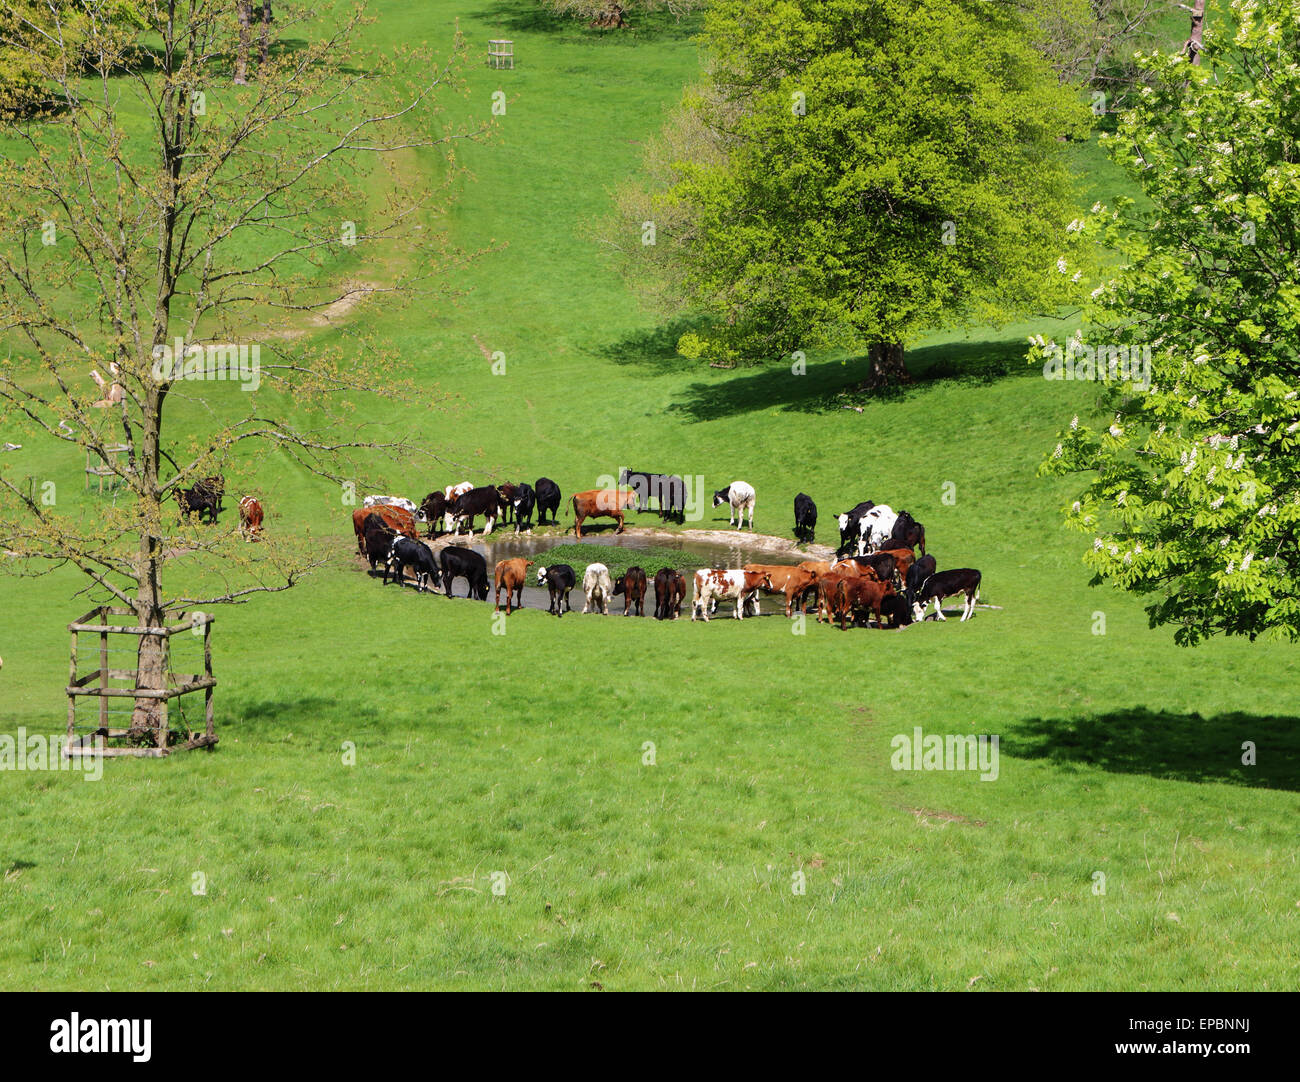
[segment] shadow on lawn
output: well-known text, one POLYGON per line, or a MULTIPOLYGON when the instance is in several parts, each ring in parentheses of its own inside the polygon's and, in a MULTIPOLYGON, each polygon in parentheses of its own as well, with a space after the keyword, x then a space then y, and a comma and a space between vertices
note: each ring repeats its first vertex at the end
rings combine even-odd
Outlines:
POLYGON ((1214 782, 1291 791, 1300 791, 1300 717, 1260 716, 1236 712, 1206 718, 1197 713, 1158 711, 1135 707, 1082 718, 1035 718, 1022 721, 1002 742, 1002 751, 1019 758, 1046 759, 1059 764, 1088 764, 1112 772, 1196 782, 1214 782), (1242 743, 1251 740, 1255 745, 1257 766, 1242 765, 1242 743))
POLYGON ((698 14, 677 20, 670 12, 640 12, 629 17, 630 25, 621 29, 609 29, 590 26, 587 19, 555 14, 538 4, 521 4, 516 0, 499 0, 488 7, 473 14, 470 18, 488 25, 492 33, 533 34, 550 34, 567 42, 589 44, 631 45, 651 38, 665 40, 688 39, 699 32, 702 20, 698 14))
POLYGON ((913 382, 893 387, 865 391, 858 386, 866 373, 866 356, 807 363, 805 375, 794 375, 786 362, 731 370, 710 370, 704 362, 680 357, 675 347, 682 334, 700 328, 701 320, 683 316, 649 330, 635 332, 599 349, 600 355, 620 365, 643 367, 651 377, 693 372, 718 375, 689 384, 681 397, 668 408, 692 421, 703 421, 771 409, 797 413, 820 414, 879 401, 905 400, 940 382, 985 385, 1009 378, 1041 377, 1041 370, 1025 362, 1026 347, 1019 339, 948 343, 909 350, 905 358, 913 382))

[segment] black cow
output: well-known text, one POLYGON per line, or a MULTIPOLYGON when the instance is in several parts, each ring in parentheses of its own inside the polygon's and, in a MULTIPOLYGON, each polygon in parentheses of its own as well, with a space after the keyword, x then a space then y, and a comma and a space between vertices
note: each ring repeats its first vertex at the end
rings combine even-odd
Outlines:
POLYGON ((440 551, 440 559, 444 591, 448 598, 452 597, 452 585, 455 578, 466 577, 469 589, 466 597, 476 597, 479 601, 486 601, 489 589, 486 562, 484 557, 473 551, 459 546, 448 546, 440 551))
POLYGON ((796 541, 811 542, 814 536, 817 519, 817 508, 810 496, 800 492, 794 499, 794 513, 795 519, 794 534, 796 541))
POLYGON ((525 527, 529 532, 532 528, 532 517, 536 503, 536 494, 532 486, 525 483, 520 483, 513 504, 515 519, 516 533, 520 532, 521 527, 525 527))
POLYGON ((963 622, 972 616, 975 605, 978 600, 981 577, 980 570, 966 568, 937 572, 927 577, 917 590, 914 603, 915 619, 924 620, 924 612, 927 602, 934 600, 936 617, 940 620, 946 620, 942 613, 941 602, 945 597, 964 594, 963 614, 961 618, 963 622))
POLYGON ((681 604, 686 594, 686 579, 678 570, 664 567, 655 574, 654 585, 656 603, 655 618, 659 620, 676 619, 680 616, 681 604))
POLYGON ((863 515, 876 506, 873 501, 867 500, 860 503, 848 511, 837 516, 837 522, 840 530, 841 542, 838 553, 845 553, 857 545, 860 534, 860 521, 863 515))
POLYGON ((913 611, 909 602, 902 596, 896 593, 891 593, 882 600, 881 607, 881 614, 882 620, 887 617, 891 628, 898 628, 905 627, 913 623, 913 611))
POLYGON ((427 521, 428 525, 427 537, 433 538, 437 530, 437 524, 446 514, 448 507, 445 491, 440 490, 428 494, 417 510, 417 521, 427 521))
POLYGON ((209 522, 216 524, 220 507, 219 498, 197 485, 191 489, 175 489, 175 496, 182 515, 187 519, 196 511, 201 524, 204 520, 206 515, 209 522))
POLYGON ((631 608, 635 608, 637 616, 644 616, 643 608, 646 591, 647 580, 645 571, 638 566, 628 567, 627 572, 615 579, 613 591, 614 595, 625 594, 625 607, 624 616, 628 615, 631 608))
POLYGON ((894 556, 884 552, 878 552, 863 556, 852 557, 852 561, 863 567, 869 567, 873 569, 878 580, 882 582, 893 582, 897 577, 897 562, 894 556))
POLYGON ((879 547, 887 548, 905 545, 911 548, 919 548, 922 554, 925 555, 925 531, 923 525, 919 523, 906 511, 900 511, 889 539, 879 547))
POLYGON ((501 506, 501 496, 496 488, 489 486, 475 488, 457 497, 450 510, 453 520, 454 533, 459 534, 462 524, 467 521, 469 534, 473 534, 473 522, 475 517, 481 514, 485 516, 486 522, 484 533, 490 532, 500 514, 501 506))
POLYGON ((390 572, 397 583, 402 585, 405 569, 410 566, 415 572, 416 585, 419 592, 424 592, 428 587, 431 577, 437 576, 439 572, 431 550, 423 543, 400 535, 393 542, 387 558, 383 581, 386 586, 390 572))
POLYGON ((501 518, 502 525, 512 522, 514 501, 519 489, 519 485, 514 483, 505 483, 496 487, 500 498, 501 518))
POLYGON ((538 525, 545 525, 549 513, 550 524, 558 524, 557 515, 561 500, 561 491, 558 485, 552 480, 541 476, 534 485, 538 518, 538 525))
POLYGON ((388 527, 378 515, 367 515, 363 523, 363 533, 367 558, 373 572, 380 559, 386 559, 391 550, 393 541, 398 534, 388 527))
POLYGON ((564 611, 570 611, 569 594, 576 584, 576 574, 572 566, 565 564, 554 564, 554 565, 539 567, 537 571, 537 583, 548 587, 550 598, 550 604, 548 611, 558 617, 562 616, 564 611))
POLYGON ((905 582, 905 592, 909 604, 914 604, 916 600, 916 595, 923 582, 937 571, 936 559, 931 555, 926 555, 915 562, 908 570, 905 582))
POLYGON ((637 494, 640 507, 649 510, 649 499, 657 500, 657 510, 661 518, 684 523, 686 498, 685 483, 681 477, 674 475, 666 475, 624 468, 620 473, 619 485, 631 487, 637 494))

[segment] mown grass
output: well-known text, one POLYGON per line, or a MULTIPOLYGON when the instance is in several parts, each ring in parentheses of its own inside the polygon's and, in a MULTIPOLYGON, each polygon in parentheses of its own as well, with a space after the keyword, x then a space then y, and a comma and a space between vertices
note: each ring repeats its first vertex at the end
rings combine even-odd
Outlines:
MULTIPOLYGON (((835 543, 833 513, 868 497, 914 511, 942 567, 977 566, 1000 610, 890 633, 793 626, 775 614, 742 623, 552 618, 532 608, 494 622, 490 606, 379 588, 351 557, 351 520, 338 491, 273 456, 255 465, 271 530, 311 529, 334 563, 292 592, 220 612, 215 629, 220 749, 151 763, 111 763, 98 784, 70 774, 0 773, 0 986, 7 988, 871 988, 875 989, 1296 988, 1300 888, 1294 826, 1298 803, 1294 648, 1222 641, 1188 652, 1148 627, 1138 599, 1088 588, 1079 539, 1058 526, 1069 485, 1034 476, 1059 427, 1093 407, 1087 386, 1049 383, 1017 362, 1027 333, 1060 333, 1053 323, 936 334, 914 353, 917 382, 888 397, 839 399, 857 373, 851 358, 814 357, 801 378, 782 365, 730 373, 692 366, 671 354, 672 332, 643 317, 587 239, 587 227, 697 65, 693 45, 674 27, 627 37, 591 33, 501 4, 440 3, 380 5, 372 43, 447 36, 456 17, 473 41, 511 32, 519 59, 515 73, 474 70, 464 110, 486 110, 497 86, 512 94, 497 142, 464 151, 475 177, 449 223, 458 242, 505 242, 458 277, 465 299, 434 311, 361 309, 357 320, 393 340, 422 384, 457 396, 433 412, 358 403, 358 414, 413 435, 479 480, 553 476, 568 494, 627 464, 756 485, 758 531, 790 535, 794 493, 809 492, 821 508, 817 541, 835 543), (919 724, 928 732, 999 735, 1000 776, 891 770, 890 740, 919 724), (507 354, 506 376, 492 375, 472 336, 507 354), (1258 766, 1242 765, 1242 742, 1258 744, 1258 766)), ((61 729, 68 621, 88 607, 71 572, 0 583, 3 731, 61 729)), ((81 500, 80 463, 43 449, 23 466, 81 500)), ((391 462, 392 487, 415 496, 459 478, 391 462)), ((1089 200, 1124 183, 1090 149, 1078 151, 1089 200)), ((725 507, 687 526, 726 526, 725 507)), ((231 388, 216 397, 222 409, 242 405, 231 388)))

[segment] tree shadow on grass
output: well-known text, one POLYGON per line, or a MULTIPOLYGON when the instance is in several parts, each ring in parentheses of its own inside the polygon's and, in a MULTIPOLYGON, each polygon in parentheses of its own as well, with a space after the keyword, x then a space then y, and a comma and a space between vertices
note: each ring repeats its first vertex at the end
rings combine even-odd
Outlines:
POLYGON ((1024 720, 1001 741, 1001 750, 1019 758, 1046 759, 1059 764, 1085 764, 1116 773, 1142 774, 1157 778, 1198 782, 1214 782, 1300 792, 1300 717, 1264 716, 1235 712, 1212 717, 1134 707, 1081 718, 1036 718, 1024 720), (1243 742, 1254 742, 1258 765, 1243 766, 1243 742))
MULTIPOLYGON (((876 402, 905 400, 944 382, 986 386, 1004 379, 1042 377, 1039 369, 1025 362, 1026 345, 1016 339, 942 344, 913 349, 905 356, 912 382, 868 391, 860 386, 866 372, 865 356, 807 363, 803 375, 795 375, 789 362, 720 372, 713 380, 692 382, 669 410, 693 421, 705 421, 773 409, 795 413, 822 414, 876 402)), ((602 354, 620 364, 643 364, 654 376, 701 370, 702 362, 679 357, 675 347, 680 334, 699 325, 691 319, 679 319, 650 331, 638 332, 604 348, 602 354)))
POLYGON ((702 18, 698 13, 678 20, 668 11, 635 13, 628 27, 620 29, 608 29, 589 26, 586 19, 553 13, 536 2, 521 3, 517 0, 498 0, 469 17, 486 24, 494 32, 517 34, 547 34, 566 43, 622 45, 633 45, 649 39, 664 41, 689 39, 698 33, 702 25, 702 18))

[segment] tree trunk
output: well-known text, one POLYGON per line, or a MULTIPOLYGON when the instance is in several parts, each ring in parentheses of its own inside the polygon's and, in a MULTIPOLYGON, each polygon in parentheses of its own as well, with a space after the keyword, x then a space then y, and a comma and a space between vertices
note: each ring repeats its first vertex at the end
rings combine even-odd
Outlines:
POLYGON ((1189 59, 1192 64, 1199 64, 1201 55, 1203 39, 1203 28, 1205 5, 1205 0, 1194 0, 1191 15, 1191 28, 1187 46, 1189 59))
POLYGON ((237 10, 239 26, 239 38, 236 61, 236 70, 234 78, 234 84, 243 85, 247 83, 247 67, 251 36, 252 0, 237 0, 237 10))
MULTIPOLYGON (((146 520, 142 527, 135 572, 136 586, 135 609, 139 627, 162 628, 166 622, 161 581, 162 539, 155 535, 155 528, 146 520)), ((164 391, 155 386, 147 391, 141 436, 141 458, 142 486, 156 514, 160 509, 161 501, 159 493, 160 433, 164 391)), ((161 690, 167 687, 168 653, 166 638, 160 635, 142 635, 138 649, 136 689, 161 690)), ((167 736, 167 710, 165 701, 150 697, 142 697, 135 700, 130 729, 132 735, 139 738, 150 737, 157 748, 165 747, 167 736)))
POLYGON ((591 26, 599 28, 626 28, 625 10, 617 0, 611 0, 607 4, 605 10, 593 18, 591 26))
POLYGON ((902 343, 878 342, 869 345, 868 358, 870 371, 864 386, 871 387, 878 387, 910 382, 911 378, 904 361, 904 351, 902 343))
POLYGON ((259 75, 266 67, 269 61, 270 29, 272 18, 272 0, 263 0, 261 7, 261 23, 260 42, 259 75))

